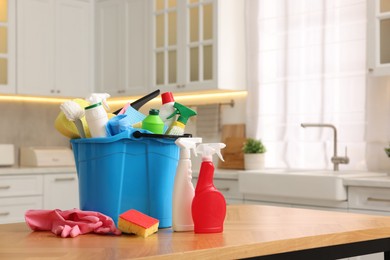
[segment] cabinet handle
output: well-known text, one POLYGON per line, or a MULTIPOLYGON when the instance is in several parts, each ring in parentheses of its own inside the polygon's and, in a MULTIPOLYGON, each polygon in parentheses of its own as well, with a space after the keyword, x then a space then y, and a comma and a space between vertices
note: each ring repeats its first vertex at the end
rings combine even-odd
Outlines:
POLYGON ((0 189, 6 190, 4 189, 9 189, 12 187, 10 185, 6 185, 4 186, 0 186, 0 189))
POLYGON ((385 199, 377 198, 369 197, 368 196, 367 201, 378 202, 390 202, 390 199, 385 199))
POLYGON ((50 91, 50 93, 54 93, 55 92, 52 88, 50 91))
POLYGON ((55 182, 66 181, 73 181, 76 179, 73 177, 66 177, 64 178, 55 178, 54 182, 55 180, 55 182))
POLYGON ((218 188, 218 190, 226 192, 230 191, 230 188, 229 187, 225 187, 223 188, 218 188))
POLYGON ((370 73, 374 71, 374 69, 373 68, 369 68, 368 71, 369 73, 370 71, 370 73))
POLYGON ((0 212, 0 216, 8 216, 10 213, 11 212, 0 212))

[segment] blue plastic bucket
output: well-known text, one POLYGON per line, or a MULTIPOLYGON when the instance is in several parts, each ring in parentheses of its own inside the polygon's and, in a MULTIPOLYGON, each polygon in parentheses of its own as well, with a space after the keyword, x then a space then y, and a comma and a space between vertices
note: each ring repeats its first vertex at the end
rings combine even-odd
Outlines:
POLYGON ((123 132, 115 136, 102 138, 72 139, 71 143, 73 148, 79 182, 79 192, 80 206, 81 210, 97 211, 110 216, 116 223, 120 214, 130 209, 135 209, 160 220, 159 227, 164 228, 172 226, 172 195, 175 175, 179 157, 179 148, 174 144, 175 139, 169 138, 142 137, 136 138, 129 132, 123 132))

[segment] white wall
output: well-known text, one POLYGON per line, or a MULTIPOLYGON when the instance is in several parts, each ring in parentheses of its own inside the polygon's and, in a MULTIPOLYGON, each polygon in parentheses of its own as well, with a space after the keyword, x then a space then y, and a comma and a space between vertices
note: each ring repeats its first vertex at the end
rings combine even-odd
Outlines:
POLYGON ((384 170, 390 172, 390 158, 388 158, 384 151, 384 147, 389 147, 390 141, 390 77, 368 77, 367 92, 367 129, 366 133, 367 147, 366 151, 367 165, 368 169, 373 170, 384 170))

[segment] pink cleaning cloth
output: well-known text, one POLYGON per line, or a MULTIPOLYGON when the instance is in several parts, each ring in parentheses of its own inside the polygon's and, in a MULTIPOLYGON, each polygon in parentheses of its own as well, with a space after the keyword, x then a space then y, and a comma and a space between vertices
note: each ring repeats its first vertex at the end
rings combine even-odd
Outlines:
POLYGON ((121 231, 117 229, 112 218, 98 212, 90 211, 83 211, 76 209, 62 211, 58 209, 53 210, 28 210, 25 214, 25 220, 29 227, 34 231, 50 231, 62 237, 75 237, 81 234, 92 233, 90 232, 101 234, 111 234, 120 235, 121 231))

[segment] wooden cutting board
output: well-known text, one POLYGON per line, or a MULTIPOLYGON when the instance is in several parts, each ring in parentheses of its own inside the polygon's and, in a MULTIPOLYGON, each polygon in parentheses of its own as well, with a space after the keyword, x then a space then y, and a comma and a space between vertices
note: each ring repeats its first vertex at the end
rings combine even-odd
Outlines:
POLYGON ((246 137, 245 126, 245 124, 229 124, 227 125, 223 125, 222 127, 221 140, 223 143, 225 139, 229 137, 246 137))
POLYGON ((226 144, 226 148, 221 151, 223 157, 225 161, 219 160, 218 164, 218 168, 223 169, 244 169, 244 156, 242 150, 243 144, 246 139, 245 128, 245 124, 234 124, 230 125, 224 125, 222 128, 221 141, 226 144))

